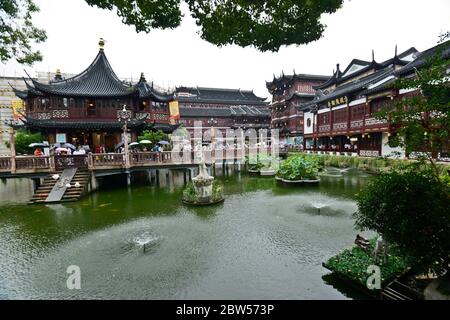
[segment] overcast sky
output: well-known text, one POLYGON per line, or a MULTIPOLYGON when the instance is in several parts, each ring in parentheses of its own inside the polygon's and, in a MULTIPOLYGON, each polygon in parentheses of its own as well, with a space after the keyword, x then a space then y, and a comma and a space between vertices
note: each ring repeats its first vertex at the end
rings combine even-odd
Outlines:
MULTIPOLYGON (((264 81, 272 80, 274 72, 278 77, 282 70, 288 75, 293 72, 330 75, 338 62, 342 71, 353 58, 371 60, 371 50, 375 49, 375 60, 380 61, 392 57, 397 43, 399 53, 413 46, 420 51, 435 45, 439 34, 450 29, 450 0, 346 0, 342 9, 331 15, 323 15, 322 20, 327 26, 322 39, 307 45, 283 47, 276 53, 262 53, 253 48, 242 48, 235 46, 216 47, 200 39, 193 19, 187 13, 178 29, 137 34, 133 27, 123 25, 115 12, 89 7, 84 0, 35 0, 42 10, 34 16, 35 25, 47 31, 48 40, 39 47, 44 56, 44 60, 27 69, 32 74, 36 71, 54 71, 58 68, 67 73, 79 73, 91 63, 98 51, 98 38, 103 37, 106 41, 105 52, 113 68, 119 77, 138 78, 143 71, 148 79, 163 87, 171 87, 179 85, 252 89, 260 96, 269 97, 264 81)), ((11 62, 0 67, 0 75, 24 76, 23 67, 11 62)))

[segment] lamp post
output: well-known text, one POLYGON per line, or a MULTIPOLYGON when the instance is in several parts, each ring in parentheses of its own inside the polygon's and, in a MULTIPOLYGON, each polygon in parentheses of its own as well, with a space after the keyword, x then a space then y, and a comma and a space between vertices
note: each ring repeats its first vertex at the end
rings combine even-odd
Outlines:
POLYGON ((16 160, 15 162, 16 157, 15 138, 15 133, 14 126, 18 123, 13 119, 8 119, 4 121, 4 124, 9 127, 10 139, 10 144, 11 156, 10 160, 11 166, 11 173, 15 173, 16 171, 16 160))
POLYGON ((128 138, 127 127, 128 123, 131 118, 131 111, 126 109, 126 105, 123 105, 123 109, 119 111, 118 112, 118 118, 119 122, 123 124, 124 143, 125 161, 125 165, 126 169, 130 169, 130 161, 128 143, 128 138))

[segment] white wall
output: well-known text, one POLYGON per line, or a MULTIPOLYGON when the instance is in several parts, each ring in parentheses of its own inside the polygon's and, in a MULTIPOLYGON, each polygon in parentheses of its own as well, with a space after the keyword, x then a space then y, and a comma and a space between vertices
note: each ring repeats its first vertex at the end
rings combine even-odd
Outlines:
POLYGON ((309 112, 304 112, 304 134, 311 134, 313 133, 314 115, 313 113, 309 112), (310 119, 311 125, 309 128, 307 125, 308 119, 310 119))
POLYGON ((396 153, 400 153, 400 158, 405 158, 405 153, 403 149, 399 147, 393 148, 388 145, 388 138, 389 140, 388 134, 387 132, 383 132, 382 135, 382 140, 381 155, 384 157, 392 157, 396 156, 396 153))

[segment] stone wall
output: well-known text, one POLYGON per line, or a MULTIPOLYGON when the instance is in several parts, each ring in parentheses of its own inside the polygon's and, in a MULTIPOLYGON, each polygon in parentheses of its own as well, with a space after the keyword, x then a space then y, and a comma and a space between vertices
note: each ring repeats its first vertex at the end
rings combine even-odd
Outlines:
POLYGON ((9 141, 9 128, 4 124, 5 120, 13 119, 13 114, 12 105, 13 101, 20 101, 19 97, 16 97, 9 83, 16 88, 22 90, 26 88, 24 81, 21 77, 0 77, 0 155, 9 154, 9 150, 6 146, 4 142, 9 141))

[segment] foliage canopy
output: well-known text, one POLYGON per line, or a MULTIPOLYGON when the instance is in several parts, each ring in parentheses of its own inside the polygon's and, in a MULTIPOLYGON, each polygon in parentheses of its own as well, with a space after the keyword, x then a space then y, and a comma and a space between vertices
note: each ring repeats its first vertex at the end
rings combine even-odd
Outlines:
POLYGON ((450 189, 436 178, 429 166, 411 165, 404 169, 382 174, 369 183, 357 196, 358 211, 354 214, 356 227, 373 230, 384 236, 385 240, 398 246, 402 253, 413 258, 418 271, 426 271, 430 270, 440 273, 448 269, 450 249, 450 189))
POLYGON ((41 53, 32 49, 33 43, 39 43, 45 41, 47 37, 45 31, 34 26, 32 22, 32 14, 39 11, 39 7, 34 4, 33 0, 0 0, 0 61, 4 63, 11 59, 14 59, 21 64, 30 65, 37 61, 41 61, 42 57, 41 53))

